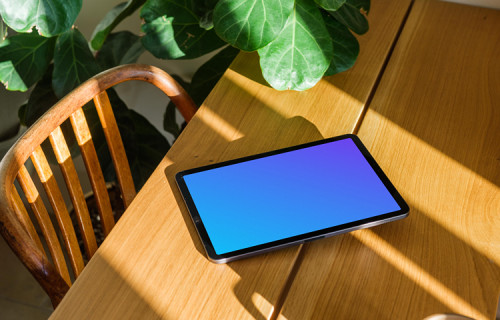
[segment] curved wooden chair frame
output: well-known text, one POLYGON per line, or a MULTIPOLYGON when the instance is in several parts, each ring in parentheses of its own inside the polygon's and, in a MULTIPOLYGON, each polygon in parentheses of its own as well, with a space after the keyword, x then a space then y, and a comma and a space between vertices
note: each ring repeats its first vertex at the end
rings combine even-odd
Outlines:
POLYGON ((115 169, 125 208, 130 204, 136 193, 128 162, 111 106, 105 90, 119 83, 131 80, 139 80, 148 82, 160 88, 174 103, 187 122, 192 118, 196 110, 195 104, 180 85, 169 75, 156 67, 135 64, 121 66, 102 72, 82 84, 62 99, 43 115, 11 148, 0 163, 0 232, 11 248, 33 275, 50 297, 53 305, 57 306, 71 286, 71 282, 67 265, 56 233, 44 204, 25 166, 26 161, 31 158, 55 215, 75 279, 80 274, 84 265, 71 220, 59 189, 40 144, 49 137, 71 198, 85 246, 85 250, 89 258, 96 252, 97 246, 94 233, 79 181, 67 146, 60 125, 69 118, 78 143, 97 202, 105 235, 109 233, 114 225, 114 220, 104 180, 82 108, 87 103, 93 99, 103 128, 115 169), (38 222, 51 256, 50 261, 14 183, 17 180, 38 222))

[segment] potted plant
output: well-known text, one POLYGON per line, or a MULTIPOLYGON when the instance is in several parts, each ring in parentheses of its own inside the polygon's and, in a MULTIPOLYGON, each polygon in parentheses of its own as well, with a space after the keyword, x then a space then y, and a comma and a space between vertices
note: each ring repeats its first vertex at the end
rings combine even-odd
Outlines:
MULTIPOLYGON (((315 85, 322 77, 344 71, 354 65, 360 46, 351 31, 361 35, 369 29, 366 15, 370 8, 370 0, 170 0, 130 0, 119 4, 106 14, 96 27, 89 42, 74 25, 82 5, 82 0, 27 0, 21 7, 17 0, 0 0, 0 80, 8 90, 31 91, 28 101, 18 110, 21 123, 29 126, 53 104, 85 80, 105 69, 122 64, 135 62, 145 50, 162 59, 192 59, 220 49, 217 54, 196 72, 191 83, 182 83, 199 106, 240 50, 258 52, 263 76, 272 87, 278 90, 305 90, 315 85), (113 32, 114 28, 125 18, 137 12, 143 22, 141 28, 143 34, 139 36, 127 31, 113 32)), ((169 142, 144 117, 127 107, 117 94, 111 91, 110 96, 137 187, 142 185, 169 148, 169 142)), ((177 137, 181 129, 175 120, 175 107, 167 105, 163 128, 177 137)), ((113 179, 110 160, 101 153, 100 160, 109 180, 113 179)), ((92 104, 84 108, 90 123, 97 123, 92 104)), ((98 132, 94 132, 97 138, 95 142, 98 151, 104 140, 98 132)), ((98 131, 97 124, 91 130, 98 131)))

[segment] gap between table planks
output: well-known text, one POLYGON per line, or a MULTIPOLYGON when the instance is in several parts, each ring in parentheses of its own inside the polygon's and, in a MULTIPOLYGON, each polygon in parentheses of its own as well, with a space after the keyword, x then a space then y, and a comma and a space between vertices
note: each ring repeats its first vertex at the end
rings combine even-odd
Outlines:
POLYGON ((304 247, 303 260, 278 319, 422 319, 433 314, 455 313, 478 319, 494 319, 500 291, 500 65, 500 11, 435 1, 416 0, 382 79, 359 130, 359 135, 378 162, 410 205, 410 215, 407 219, 337 237, 308 244, 304 247))
POLYGON ((360 38, 361 52, 355 67, 349 71, 321 81, 315 88, 305 92, 279 92, 262 84, 256 54, 241 54, 226 73, 123 216, 54 313, 52 318, 75 319, 141 317, 183 319, 223 318, 253 318, 262 319, 271 317, 287 283, 290 272, 294 268, 300 246, 224 265, 215 265, 208 261, 174 182, 174 173, 184 169, 346 133, 353 131, 383 67, 411 1, 376 1, 370 13, 371 32, 360 38))

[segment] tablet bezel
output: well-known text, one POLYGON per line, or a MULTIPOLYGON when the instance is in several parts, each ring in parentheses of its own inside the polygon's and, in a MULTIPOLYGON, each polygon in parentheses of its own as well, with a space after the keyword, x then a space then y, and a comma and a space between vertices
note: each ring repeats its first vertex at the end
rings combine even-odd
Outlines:
POLYGON ((409 213, 409 208, 407 204, 358 137, 352 134, 347 134, 339 136, 320 140, 299 145, 235 159, 186 170, 177 173, 175 177, 176 181, 189 213, 208 256, 209 260, 215 263, 224 263, 274 250, 291 246, 327 237, 373 226, 407 217, 409 213), (186 184, 183 177, 187 175, 217 168, 266 157, 336 141, 345 139, 351 139, 360 151, 401 209, 397 211, 391 212, 376 216, 307 233, 270 242, 259 245, 222 254, 216 253, 186 184))

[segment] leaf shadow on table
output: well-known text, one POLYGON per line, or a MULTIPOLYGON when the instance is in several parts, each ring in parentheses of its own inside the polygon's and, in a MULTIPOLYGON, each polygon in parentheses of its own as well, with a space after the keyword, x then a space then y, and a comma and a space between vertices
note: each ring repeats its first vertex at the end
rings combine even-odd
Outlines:
MULTIPOLYGON (((165 174, 176 200, 196 250, 206 259, 204 250, 182 198, 178 191, 174 177, 177 172, 186 169, 273 150, 299 144, 322 139, 322 135, 315 125, 300 115, 287 118, 256 98, 252 96, 252 104, 247 106, 240 106, 243 111, 237 117, 211 113, 209 105, 205 105, 203 110, 192 120, 197 124, 187 126, 183 134, 193 139, 200 139, 198 143, 190 144, 189 150, 182 149, 186 143, 182 134, 167 156, 174 163, 166 167, 165 174), (211 119, 220 124, 221 128, 214 128, 207 122, 211 119), (252 117, 245 117, 248 113, 252 113, 252 117), (250 123, 257 118, 257 123, 250 123)), ((234 296, 254 319, 267 319, 273 311, 273 306, 279 298, 288 278, 288 272, 294 263, 298 247, 294 247, 271 254, 262 255, 226 265, 239 275, 240 279, 233 288, 234 296)), ((243 90, 240 94, 251 95, 243 90)))

